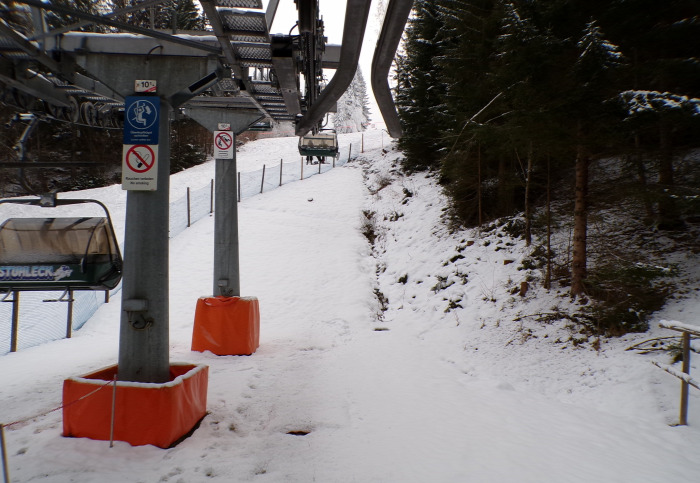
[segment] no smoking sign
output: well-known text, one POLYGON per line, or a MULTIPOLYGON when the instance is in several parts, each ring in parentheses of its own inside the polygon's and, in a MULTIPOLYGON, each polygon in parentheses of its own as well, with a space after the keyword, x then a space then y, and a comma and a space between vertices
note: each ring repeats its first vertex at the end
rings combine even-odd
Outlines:
POLYGON ((155 154, 153 149, 148 145, 136 145, 128 149, 124 159, 128 168, 135 173, 144 173, 150 170, 155 165, 155 154))
POLYGON ((230 131, 214 131, 214 157, 217 159, 233 159, 234 155, 234 134, 230 131))
POLYGON ((123 145, 122 182, 122 188, 125 190, 140 190, 153 191, 157 189, 157 167, 158 145, 152 145, 138 144, 136 145, 123 145))

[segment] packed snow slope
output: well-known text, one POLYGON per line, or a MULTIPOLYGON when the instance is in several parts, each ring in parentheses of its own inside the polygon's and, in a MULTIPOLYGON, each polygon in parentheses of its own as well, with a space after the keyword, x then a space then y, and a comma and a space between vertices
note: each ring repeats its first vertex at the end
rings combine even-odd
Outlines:
MULTIPOLYGON (((618 482, 655 483, 700 481, 700 391, 691 390, 690 425, 676 428, 680 383, 649 361, 670 362, 667 354, 640 355, 624 349, 649 337, 674 334, 658 328, 658 319, 697 323, 700 305, 697 297, 677 300, 658 314, 650 333, 603 341, 598 351, 563 323, 543 325, 530 316, 570 303, 569 298, 533 285, 524 297, 512 293, 524 276, 517 268, 526 251, 522 243, 494 230, 485 235, 469 229, 452 234, 440 219, 446 203, 434 178, 422 174, 403 176, 397 168, 398 151, 380 149, 388 140, 380 130, 365 133, 365 153, 359 153, 359 134, 341 136, 341 144, 353 143, 357 157, 345 166, 242 201, 240 206, 241 295, 259 297, 261 310, 261 346, 253 356, 218 356, 190 351, 195 302, 212 291, 213 218, 203 219, 170 241, 170 360, 209 365, 208 413, 192 436, 170 450, 61 437, 61 411, 47 412, 61 405, 62 380, 117 363, 121 294, 116 294, 72 339, 55 341, 0 357, 0 420, 6 424, 30 418, 5 430, 11 482, 175 482, 322 482, 326 483, 489 482, 618 482)), ((239 169, 249 171, 296 148, 294 137, 247 143, 239 153, 239 169)), ((103 199, 113 212, 118 232, 123 235, 124 194, 118 186, 70 195, 103 199)), ((213 161, 172 177, 172 190, 205 184, 213 175, 213 161)))

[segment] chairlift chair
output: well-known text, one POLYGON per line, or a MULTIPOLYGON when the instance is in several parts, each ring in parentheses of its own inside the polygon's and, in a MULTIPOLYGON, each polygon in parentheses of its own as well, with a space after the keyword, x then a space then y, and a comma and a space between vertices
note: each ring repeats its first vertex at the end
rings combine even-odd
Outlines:
POLYGON ((319 131, 317 134, 309 134, 300 137, 298 147, 300 155, 308 157, 333 157, 337 157, 339 151, 337 134, 335 130, 328 129, 319 131))
POLYGON ((96 203, 104 209, 106 217, 20 218, 9 218, 0 225, 0 292, 16 290, 50 291, 55 290, 106 290, 115 288, 121 280, 122 268, 122 258, 108 211, 104 204, 96 200, 78 199, 56 200, 55 195, 51 198, 28 199, 14 198, 0 200, 0 204, 10 203, 51 207, 82 203, 96 203))

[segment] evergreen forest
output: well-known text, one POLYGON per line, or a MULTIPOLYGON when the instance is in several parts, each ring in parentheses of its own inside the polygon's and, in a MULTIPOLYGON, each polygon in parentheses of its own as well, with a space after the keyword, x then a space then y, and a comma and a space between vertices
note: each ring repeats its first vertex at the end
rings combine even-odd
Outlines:
MULTIPOLYGON (((582 308, 574 323, 592 332, 614 335, 647 329, 647 317, 669 299, 694 289, 688 278, 695 255, 700 253, 700 6, 696 0, 417 0, 396 59, 395 96, 404 134, 397 143, 403 154, 402 169, 437 177, 451 201, 451 210, 445 214, 452 227, 477 227, 484 232, 505 225, 512 236, 524 238, 529 250, 521 268, 543 276, 531 282, 572 297, 582 308)), ((96 187, 119 181, 121 132, 43 119, 22 153, 25 159, 68 162, 61 171, 40 171, 29 187, 11 170, 0 170, 0 191, 5 195, 96 187), (99 162, 96 168, 71 168, 70 161, 99 162)), ((54 0, 87 13, 102 14, 113 8, 128 8, 117 20, 145 27, 176 31, 207 29, 194 0, 174 0, 157 8, 137 9, 137 0, 54 0)), ((173 120, 171 170, 175 172, 206 160, 209 133, 191 120, 173 120)), ((0 131, 0 157, 10 160, 18 158, 17 142, 26 125, 16 108, 0 104, 0 118, 7 128, 0 131)), ((369 115, 360 72, 344 102, 359 114, 356 124, 362 129, 369 115)), ((80 22, 78 18, 52 13, 48 19, 51 27, 106 32, 110 27, 80 22)), ((29 21, 17 10, 2 7, 0 17, 16 26, 29 21)), ((346 126, 353 113, 339 111, 338 126, 346 126)))
POLYGON ((428 171, 438 176, 451 201, 453 222, 461 226, 488 227, 507 216, 515 234, 532 246, 531 264, 543 267, 545 287, 567 285, 569 294, 586 302, 591 298, 600 302, 594 321, 600 329, 613 334, 645 329, 645 313, 658 309, 672 290, 661 279, 673 268, 662 264, 664 250, 682 247, 694 252, 698 249, 694 223, 700 222, 698 151, 700 144, 700 2, 693 0, 546 0, 417 0, 404 36, 403 52, 396 60, 396 97, 404 134, 397 144, 404 152, 403 168, 409 171, 428 171), (552 239, 558 235, 568 238, 554 249, 552 239))

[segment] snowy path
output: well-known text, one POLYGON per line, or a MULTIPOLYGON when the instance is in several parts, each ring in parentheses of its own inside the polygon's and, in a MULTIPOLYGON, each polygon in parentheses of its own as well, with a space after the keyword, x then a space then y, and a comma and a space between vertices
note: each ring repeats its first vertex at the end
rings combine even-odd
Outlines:
MULTIPOLYGON (((170 450, 116 443, 111 450, 106 442, 61 437, 60 411, 43 416, 7 431, 12 482, 101 483, 148 482, 197 483, 201 482, 450 483, 635 482, 694 481, 700 474, 698 428, 670 428, 658 411, 643 415, 635 403, 648 410, 649 396, 640 397, 624 385, 614 400, 635 409, 625 416, 626 406, 610 411, 588 404, 576 404, 536 390, 518 378, 537 372, 560 390, 581 383, 538 353, 511 360, 507 374, 494 365, 505 348, 501 339, 488 346, 487 335, 499 332, 478 329, 479 312, 486 318, 486 309, 475 304, 459 314, 463 323, 455 330, 454 320, 421 298, 418 285, 405 287, 406 310, 392 306, 385 321, 376 321, 377 262, 360 230, 362 211, 370 201, 360 167, 350 166, 246 200, 240 204, 242 295, 259 297, 261 308, 261 348, 251 357, 221 357, 189 351, 196 298, 211 292, 213 218, 204 219, 171 241, 171 360, 210 365, 208 414, 194 435, 170 450), (479 341, 481 352, 465 351, 465 345, 479 341), (517 365, 533 364, 517 372, 517 365)), ((5 423, 50 409, 60 402, 62 379, 115 363, 118 345, 119 302, 102 306, 96 315, 73 339, 57 341, 0 358, 0 416, 5 423)), ((387 243, 391 277, 418 268, 398 266, 400 246, 387 243)), ((439 268, 444 250, 428 261, 433 240, 419 247, 426 261, 421 266, 439 268)), ((633 358, 609 360, 592 354, 600 364, 621 364, 624 373, 633 358)), ((414 222, 430 231, 424 212, 416 208, 414 222)), ((408 220, 412 215, 409 205, 402 207, 408 220)), ((397 209, 387 198, 385 210, 397 209)), ((397 243, 405 243, 397 231, 397 243)))

